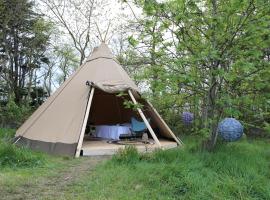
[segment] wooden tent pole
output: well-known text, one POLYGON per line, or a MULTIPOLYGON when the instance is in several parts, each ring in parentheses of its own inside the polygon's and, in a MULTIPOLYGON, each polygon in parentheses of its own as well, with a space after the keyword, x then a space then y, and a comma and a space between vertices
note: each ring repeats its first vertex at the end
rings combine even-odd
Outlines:
POLYGON ((96 22, 95 24, 96 26, 100 37, 100 41, 103 42, 104 42, 102 38, 102 35, 100 30, 96 22))
POLYGON ((79 139, 76 151, 75 157, 79 157, 80 155, 80 153, 82 146, 84 136, 87 123, 90 112, 90 109, 94 93, 95 88, 92 85, 90 95, 88 101, 86 110, 83 123, 81 130, 79 139))
POLYGON ((147 101, 148 105, 151 107, 154 112, 164 125, 167 129, 171 135, 175 140, 178 144, 179 145, 183 145, 184 143, 177 137, 176 137, 172 131, 166 123, 161 117, 159 114, 150 102, 147 101))
MULTIPOLYGON (((154 140, 158 146, 160 149, 161 147, 161 145, 157 137, 149 123, 141 109, 137 107, 137 109, 140 115, 147 127, 154 140)), ((131 91, 132 90, 128 90, 128 92, 134 104, 136 105, 138 104, 131 91)))
POLYGON ((106 38, 108 33, 111 22, 110 20, 105 34, 104 39, 103 41, 106 42, 106 38))

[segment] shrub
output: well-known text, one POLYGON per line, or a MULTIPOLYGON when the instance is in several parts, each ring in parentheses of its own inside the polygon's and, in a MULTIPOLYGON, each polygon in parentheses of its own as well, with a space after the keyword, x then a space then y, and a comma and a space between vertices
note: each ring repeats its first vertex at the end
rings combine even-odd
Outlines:
POLYGON ((28 106, 23 104, 19 105, 16 104, 12 98, 7 102, 7 104, 6 105, 2 105, 2 108, 0 108, 0 124, 2 127, 17 128, 21 123, 27 119, 32 112, 32 111, 31 107, 28 106))
POLYGON ((1 141, 3 142, 7 142, 12 140, 15 134, 15 129, 4 128, 0 128, 0 143, 1 141))
POLYGON ((26 148, 19 148, 14 145, 2 142, 2 144, 0 141, 0 167, 8 167, 12 168, 23 167, 35 167, 41 165, 45 163, 45 156, 40 153, 33 152, 26 148))

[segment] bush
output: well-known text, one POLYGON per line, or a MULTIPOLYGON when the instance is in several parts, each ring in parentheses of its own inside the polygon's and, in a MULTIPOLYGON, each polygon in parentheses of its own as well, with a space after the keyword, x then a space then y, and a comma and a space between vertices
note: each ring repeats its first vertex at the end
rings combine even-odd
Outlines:
POLYGON ((0 128, 0 143, 1 141, 4 142, 8 142, 12 140, 15 134, 15 129, 4 128, 0 128))
POLYGON ((28 106, 21 104, 23 105, 17 105, 12 98, 7 103, 6 105, 0 105, 3 107, 0 107, 0 126, 4 127, 13 128, 18 128, 22 122, 24 122, 29 116, 32 112, 32 109, 28 106))
POLYGON ((42 165, 45 163, 45 156, 40 153, 33 152, 26 148, 19 148, 14 145, 2 142, 0 142, 0 167, 8 167, 12 168, 23 167, 34 167, 42 165))

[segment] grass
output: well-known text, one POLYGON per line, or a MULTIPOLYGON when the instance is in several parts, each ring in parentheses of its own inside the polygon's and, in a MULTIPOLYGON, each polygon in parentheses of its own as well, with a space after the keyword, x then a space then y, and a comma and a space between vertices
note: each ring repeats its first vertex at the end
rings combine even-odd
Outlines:
POLYGON ((11 143, 12 139, 15 134, 15 129, 5 129, 1 128, 0 131, 0 188, 7 187, 13 188, 11 186, 19 185, 25 178, 29 178, 35 176, 37 171, 40 175, 40 169, 48 164, 47 156, 45 154, 33 152, 28 149, 24 148, 18 148, 11 143))
POLYGON ((44 165, 46 158, 44 154, 40 153, 35 153, 30 150, 26 148, 19 148, 14 145, 10 144, 2 143, 0 147, 0 167, 16 168, 21 167, 33 167, 37 166, 44 165))
POLYGON ((14 136, 15 135, 15 131, 14 129, 4 128, 0 128, 0 142, 10 142, 14 136))
MULTIPOLYGON (((166 151, 158 151, 153 154, 145 155, 140 155, 132 147, 122 151, 112 159, 106 163, 100 166, 90 175, 86 176, 79 182, 73 185, 71 191, 75 191, 80 194, 80 199, 270 199, 270 153, 269 142, 263 141, 244 141, 226 144, 220 144, 218 148, 213 152, 202 152, 193 148, 189 148, 189 144, 195 143, 189 140, 187 146, 182 149, 174 149, 166 151)), ((71 198, 73 192, 65 194, 67 198, 71 198)))
POLYGON ((40 153, 36 152, 32 152, 31 150, 22 147, 20 148, 17 147, 11 143, 13 137, 15 133, 15 130, 11 129, 0 129, 0 166, 2 169, 5 168, 14 168, 29 167, 29 168, 38 166, 43 165, 44 165, 46 161, 46 157, 45 154, 40 153))
POLYGON ((45 154, 33 152, 27 149, 16 148, 7 143, 14 134, 14 130, 0 130, 0 164, 2 158, 6 158, 8 163, 0 165, 0 193, 10 197, 6 199, 13 199, 13 195, 17 195, 18 198, 22 196, 23 192, 33 192, 33 199, 36 199, 34 191, 38 191, 39 199, 55 199, 55 195, 50 197, 51 194, 61 195, 61 199, 174 199, 270 199, 270 140, 244 140, 233 143, 220 143, 214 152, 205 152, 197 148, 198 139, 193 137, 184 138, 185 144, 185 148, 178 148, 165 151, 157 151, 151 154, 139 154, 134 148, 129 147, 121 151, 107 162, 100 164, 93 170, 85 170, 87 165, 92 163, 84 159, 69 159, 51 156, 45 154), (80 177, 68 183, 58 191, 57 187, 47 185, 52 183, 57 185, 65 181, 65 177, 70 175, 70 170, 73 175, 71 176, 80 177), (84 163, 84 167, 82 167, 82 160, 84 163), (23 161, 17 162, 18 159, 23 161), (77 166, 76 170, 73 166, 77 166), (53 179, 53 181, 46 181, 53 179))
MULTIPOLYGON (((12 129, 0 129, 0 194, 1 194, 0 198, 7 199, 21 199, 25 194, 30 192, 34 190, 44 190, 43 183, 45 178, 51 180, 56 177, 59 176, 59 172, 63 172, 69 167, 73 165, 80 164, 80 160, 71 159, 66 157, 55 156, 51 156, 46 154, 32 151, 26 148, 19 148, 11 144, 12 139, 16 131, 12 129), (42 186, 43 188, 37 188, 42 186)), ((38 198, 33 191, 33 199, 48 199, 43 197, 38 198)))

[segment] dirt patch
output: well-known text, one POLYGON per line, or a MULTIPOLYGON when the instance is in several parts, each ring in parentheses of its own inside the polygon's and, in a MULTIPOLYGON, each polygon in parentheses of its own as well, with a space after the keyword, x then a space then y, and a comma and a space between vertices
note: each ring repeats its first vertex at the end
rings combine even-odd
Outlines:
POLYGON ((34 180, 30 180, 19 187, 12 188, 10 191, 6 191, 4 195, 0 197, 0 199, 4 197, 5 200, 29 200, 60 199, 64 199, 64 191, 67 190, 69 185, 75 182, 85 175, 90 171, 93 170, 96 165, 102 161, 107 159, 110 157, 85 157, 81 158, 80 162, 76 163, 67 163, 68 166, 66 166, 62 169, 57 171, 54 176, 42 177, 38 179, 34 180))

